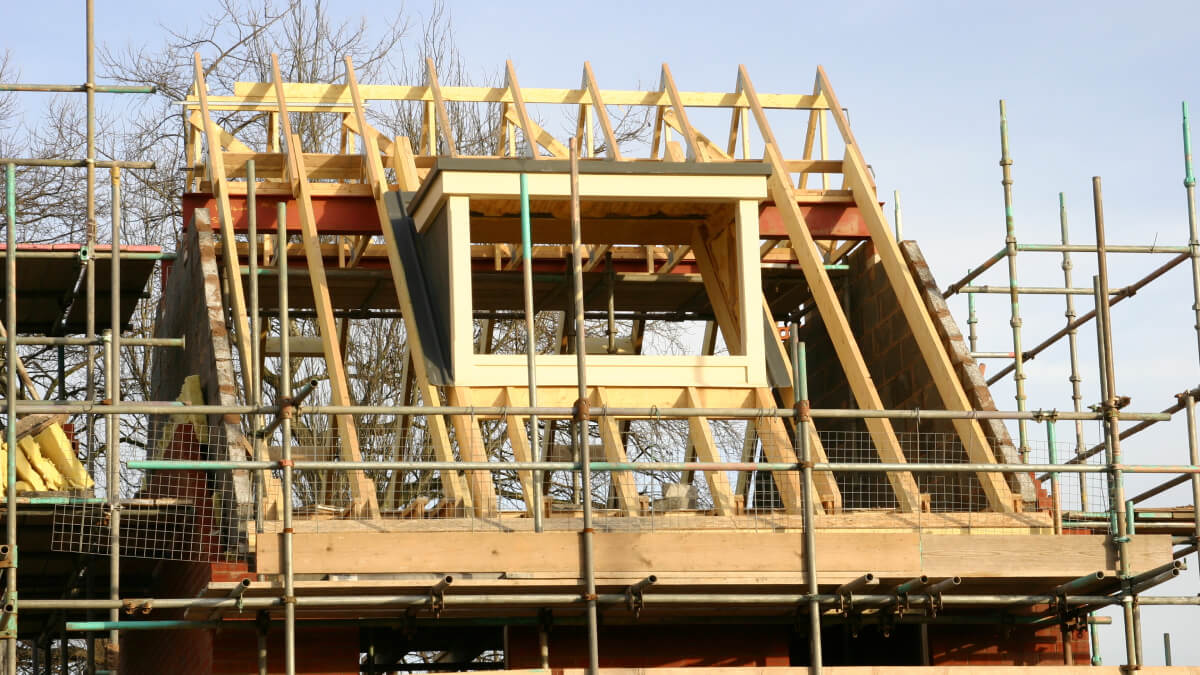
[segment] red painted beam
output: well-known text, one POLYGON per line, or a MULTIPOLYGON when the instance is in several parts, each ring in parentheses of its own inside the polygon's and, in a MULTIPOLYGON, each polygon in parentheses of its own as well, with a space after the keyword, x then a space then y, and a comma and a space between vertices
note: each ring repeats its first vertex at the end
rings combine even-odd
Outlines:
MULTIPOLYGON (((380 233, 378 216, 373 198, 355 195, 347 196, 313 195, 312 202, 317 228, 321 235, 371 235, 380 233)), ((277 196, 258 196, 256 205, 258 232, 265 234, 276 233, 278 226, 276 215, 277 204, 281 201, 287 202, 287 229, 289 233, 299 234, 301 229, 297 204, 294 199, 277 196)), ((188 193, 183 196, 183 210, 185 223, 189 222, 192 211, 197 208, 207 209, 212 215, 212 222, 217 223, 216 200, 210 193, 188 193)), ((230 206, 234 221, 233 226, 236 233, 245 234, 249 225, 245 195, 231 195, 230 206)))
MULTIPOLYGON (((322 235, 364 235, 379 234, 378 216, 373 199, 363 196, 312 196, 312 202, 318 230, 322 235)), ((868 239, 869 234, 857 206, 841 203, 804 204, 800 207, 814 239, 868 239)), ((300 233, 300 227, 297 206, 294 200, 277 196, 259 196, 257 202, 257 227, 260 232, 269 233, 277 231, 276 204, 282 200, 288 203, 287 229, 291 233, 300 233)), ((777 208, 773 203, 766 203, 760 210, 760 237, 767 239, 787 238, 787 232, 777 208)), ((189 193, 182 196, 186 224, 190 219, 187 215, 197 208, 208 209, 216 220, 216 202, 212 195, 203 193, 189 193)), ((233 195, 229 198, 235 233, 244 234, 249 230, 245 195, 233 195)))
MULTIPOLYGON (((841 203, 819 203, 799 206, 807 223, 810 233, 814 239, 869 239, 869 233, 857 206, 841 203)), ((772 203, 765 203, 760 210, 760 236, 765 239, 787 238, 788 234, 777 207, 772 203)))

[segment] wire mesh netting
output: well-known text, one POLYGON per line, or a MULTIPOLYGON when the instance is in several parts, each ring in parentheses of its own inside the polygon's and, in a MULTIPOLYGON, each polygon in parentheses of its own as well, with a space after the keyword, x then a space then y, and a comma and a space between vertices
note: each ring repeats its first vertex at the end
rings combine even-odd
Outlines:
MULTIPOLYGON (((279 470, 144 470, 128 468, 128 459, 203 460, 280 459, 283 441, 280 431, 253 441, 239 429, 178 416, 151 416, 123 426, 119 491, 121 550, 127 556, 190 561, 233 561, 246 557, 248 531, 279 532, 284 498, 279 470)), ((534 491, 541 490, 547 529, 576 528, 585 495, 579 471, 441 471, 415 467, 348 471, 295 469, 290 501, 301 532, 338 529, 337 522, 352 520, 457 520, 460 528, 491 530, 528 528, 534 491), (486 504, 471 503, 482 494, 486 504)), ((590 493, 598 530, 642 530, 688 526, 687 517, 729 516, 729 527, 779 528, 782 517, 801 513, 800 471, 668 470, 648 467, 635 471, 593 471, 590 493)), ((532 459, 531 427, 526 418, 463 418, 449 425, 448 443, 437 443, 423 416, 396 416, 382 424, 356 426, 356 445, 335 424, 315 419, 293 425, 289 447, 294 460, 337 461, 358 458, 368 461, 484 460, 499 463, 532 459)), ((747 420, 601 419, 591 420, 587 436, 592 461, 622 462, 727 463, 794 462, 800 454, 791 429, 777 417, 747 420)), ((814 472, 818 514, 896 511, 897 474, 871 471, 814 472)), ((104 498, 85 495, 54 507, 53 550, 104 555, 110 551, 112 508, 104 498)), ((974 472, 912 472, 924 509, 935 514, 995 511, 974 472)), ((812 458, 837 463, 879 463, 881 454, 869 432, 824 430, 810 438, 812 458)), ((896 433, 899 449, 910 464, 954 464, 972 461, 956 433, 896 433)), ((1063 474, 1059 478, 1056 498, 1064 511, 1103 512, 1109 503, 1103 474, 1063 474)), ((536 447, 547 462, 577 462, 570 420, 545 418, 537 427, 536 447)), ((1027 511, 1051 511, 1050 481, 1026 473, 1035 495, 1024 504, 1027 511)), ((1048 445, 1032 442, 1028 462, 1049 463, 1048 445)), ((1059 463, 1075 456, 1075 443, 1057 444, 1059 463)), ((102 460, 96 470, 98 494, 108 495, 102 460)))
MULTIPOLYGON (((414 468, 364 471, 296 471, 292 499, 299 518, 317 519, 469 517, 483 512, 515 515, 530 510, 533 491, 540 487, 547 516, 579 516, 584 492, 579 472, 563 470, 540 472, 510 470, 450 472, 414 468), (467 508, 454 499, 462 494, 493 495, 485 508, 467 508)), ((598 518, 646 517, 736 513, 740 515, 798 511, 800 472, 663 470, 648 468, 638 471, 593 471, 590 494, 598 518)), ((658 462, 794 462, 800 454, 791 431, 780 419, 704 421, 708 438, 693 438, 702 431, 683 419, 601 419, 589 423, 588 442, 592 461, 641 463, 658 462)), ((509 418, 521 426, 510 429, 505 419, 460 419, 458 429, 479 429, 474 438, 456 438, 452 425, 449 449, 440 450, 419 418, 384 425, 358 427, 360 454, 366 460, 411 461, 462 459, 502 462, 529 459, 535 444, 545 461, 577 462, 570 420, 542 420, 533 444, 527 419, 509 418)), ((821 501, 833 511, 896 510, 896 474, 872 471, 840 471, 831 479, 826 472, 817 472, 816 488, 821 501)), ((994 510, 975 472, 914 472, 910 474, 928 511, 950 513, 994 510)), ((901 455, 911 464, 961 464, 973 461, 957 434, 938 432, 895 433, 901 455)), ((879 463, 880 453, 869 431, 828 431, 817 432, 812 443, 813 458, 836 463, 879 463)), ((1084 503, 1096 506, 1106 503, 1104 476, 1064 474, 1058 491, 1066 509, 1084 503)), ((345 444, 333 432, 310 432, 292 446, 293 459, 348 460, 345 444)), ((1025 473, 1035 488, 1026 510, 1050 510, 1049 485, 1025 473)), ((1046 463, 1048 453, 1044 443, 1032 443, 1029 462, 1046 463)), ((1072 457, 1075 449, 1067 443, 1058 443, 1058 461, 1072 457)), ((278 500, 268 495, 268 518, 277 517, 278 500)), ((278 447, 270 447, 268 453, 277 457, 278 447)), ((1021 487, 1009 476, 1014 492, 1021 487)))
MULTIPOLYGON (((221 425, 209 425, 190 416, 153 416, 136 419, 130 415, 121 428, 121 467, 117 486, 121 555, 131 557, 202 562, 243 560, 246 552, 245 522, 254 513, 253 497, 243 472, 197 470, 141 470, 128 467, 129 460, 158 459, 188 461, 229 459, 230 435, 241 432, 221 425)), ((95 469, 99 492, 105 497, 82 497, 55 505, 51 536, 52 551, 108 555, 112 541, 113 506, 106 502, 110 494, 103 456, 95 469)))

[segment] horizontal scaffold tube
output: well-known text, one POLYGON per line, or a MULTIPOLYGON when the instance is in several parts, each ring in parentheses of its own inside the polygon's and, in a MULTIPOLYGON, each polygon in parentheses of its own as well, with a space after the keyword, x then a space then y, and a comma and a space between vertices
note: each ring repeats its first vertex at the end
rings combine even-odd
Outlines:
MULTIPOLYGON (((84 255, 84 248, 79 250, 56 251, 36 250, 18 250, 16 257, 21 260, 30 259, 83 259, 84 255)), ((121 251, 118 256, 123 260, 177 260, 177 254, 173 252, 127 251, 121 251)), ((90 259, 112 259, 112 254, 108 251, 98 251, 85 256, 90 259)), ((8 256, 6 251, 0 250, 0 260, 8 256)))
MULTIPOLYGON (((874 419, 878 418, 928 420, 976 419, 981 420, 1099 420, 1104 418, 1104 412, 1036 411, 944 410, 893 410, 817 409, 809 410, 809 417, 816 419, 874 419)), ((576 413, 574 407, 482 406, 350 406, 316 405, 312 406, 297 406, 297 414, 447 415, 481 417, 527 416, 534 414, 547 417, 571 417, 576 413)), ((706 417, 714 419, 752 419, 766 417, 794 417, 796 413, 790 408, 643 408, 601 406, 591 409, 591 417, 621 417, 655 419, 706 417)), ((93 413, 97 414, 162 412, 164 407, 181 404, 176 401, 125 402, 118 405, 95 403, 44 401, 17 401, 16 406, 17 413, 93 413)), ((195 414, 270 414, 278 411, 277 406, 219 405, 188 405, 188 412, 195 414)), ((1171 416, 1165 413, 1117 411, 1119 419, 1129 421, 1168 421, 1171 416)), ((7 410, 7 403, 0 400, 0 413, 7 410)))
MULTIPOLYGON (((1069 473, 1102 473, 1115 470, 1131 473, 1200 474, 1200 466, 1176 465, 1094 465, 955 463, 873 463, 817 462, 812 468, 818 471, 851 472, 920 472, 951 473, 1055 471, 1069 473)), ((292 461, 291 466, 297 470, 342 471, 375 470, 390 470, 535 471, 580 471, 584 466, 578 462, 400 461, 292 461)), ((612 472, 643 471, 799 471, 804 467, 798 462, 592 462, 588 465, 591 471, 612 472)), ((134 460, 127 463, 129 468, 140 470, 275 470, 284 468, 281 461, 134 460)))
MULTIPOLYGON (((93 600, 73 599, 21 600, 21 608, 25 611, 121 609, 131 606, 141 609, 265 609, 283 607, 283 598, 256 596, 239 598, 183 598, 101 599, 93 600)), ((910 594, 903 597, 893 594, 852 594, 849 599, 856 606, 888 606, 902 599, 914 607, 937 602, 944 606, 1031 605, 1055 604, 1064 598, 1057 595, 981 594, 955 594, 910 594)), ((646 593, 646 604, 793 605, 809 601, 810 595, 802 593, 646 593)), ((543 606, 584 604, 584 595, 572 593, 518 594, 447 594, 439 600, 444 606, 543 606)), ((298 596, 294 599, 296 606, 319 608, 340 607, 429 607, 430 594, 396 595, 298 596)), ((1125 594, 1108 595, 1066 595, 1065 599, 1068 605, 1101 606, 1120 603, 1125 594)), ((1200 605, 1200 596, 1138 596, 1138 602, 1147 605, 1200 605)), ((601 593, 597 599, 600 604, 626 605, 626 593, 601 593)), ((841 605, 847 597, 829 592, 814 596, 822 605, 841 605)))
MULTIPOLYGON (((88 85, 84 84, 74 85, 27 83, 0 83, 0 91, 17 92, 70 93, 85 93, 88 89, 88 85)), ((153 85, 146 86, 142 85, 120 85, 92 84, 92 90, 96 93, 134 94, 154 94, 159 90, 153 85)))
MULTIPOLYGON (((55 346, 100 346, 104 345, 104 339, 98 336, 96 339, 63 337, 33 336, 21 336, 17 338, 17 345, 55 346)), ((185 348, 185 338, 157 338, 135 337, 121 337, 120 342, 121 346, 140 347, 166 347, 185 348)))
MULTIPOLYGON (((1016 287, 1015 292, 1024 295, 1094 295, 1093 289, 1087 288, 1038 287, 1016 287)), ((996 286, 984 285, 982 286, 966 286, 960 289, 962 292, 984 294, 1011 294, 1014 289, 1008 286, 996 286)), ((1109 292, 1115 296, 1122 293, 1124 289, 1116 288, 1109 292)))
MULTIPOLYGON (((9 164, 26 167, 49 167, 72 168, 84 168, 89 164, 87 159, 64 159, 0 158, 0 165, 9 164)), ((142 161, 98 160, 93 162, 96 168, 112 168, 145 169, 151 170, 156 168, 155 162, 142 161)))
MULTIPOLYGON (((1127 245, 1105 245, 1105 253, 1139 253, 1170 254, 1189 253, 1189 246, 1127 245)), ((1075 245, 1049 244, 1019 244, 1016 245, 1019 251, 1038 252, 1069 252, 1096 253, 1095 245, 1079 244, 1075 245)))

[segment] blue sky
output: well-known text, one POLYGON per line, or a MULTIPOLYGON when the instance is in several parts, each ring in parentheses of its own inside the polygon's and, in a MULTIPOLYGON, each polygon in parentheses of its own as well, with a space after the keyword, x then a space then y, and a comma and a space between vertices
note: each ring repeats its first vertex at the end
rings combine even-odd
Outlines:
MULTIPOLYGON (((501 71, 505 59, 513 59, 523 86, 577 87, 583 60, 590 60, 602 88, 654 87, 661 63, 667 61, 681 90, 731 89, 739 62, 745 64, 759 92, 810 92, 816 64, 824 65, 853 123, 858 141, 879 182, 880 196, 890 202, 893 188, 902 191, 906 237, 918 239, 943 287, 1003 245, 1004 225, 1000 179, 997 99, 1007 99, 1011 132, 1017 236, 1020 241, 1056 243, 1058 235, 1057 192, 1065 191, 1075 242, 1092 242, 1091 176, 1103 176, 1109 242, 1187 244, 1179 101, 1200 105, 1200 77, 1194 43, 1200 12, 1195 2, 824 3, 780 2, 509 2, 451 2, 459 46, 472 70, 483 76, 501 71)), ((1159 410, 1172 404, 1171 394, 1200 384, 1189 275, 1185 264, 1114 311, 1119 387, 1138 410, 1159 410)), ((83 79, 82 2, 6 2, 0 28, 0 50, 11 50, 25 82, 77 82, 83 79)), ((160 25, 196 25, 206 3, 97 0, 97 40, 114 47, 159 43, 160 25)), ((1198 609, 1146 609, 1146 663, 1162 663, 1161 632, 1176 628, 1176 663, 1200 663, 1200 647, 1177 627, 1195 625, 1198 609)), ((1029 363, 1030 408, 1070 407, 1065 343, 1029 363)), ((1124 447, 1134 462, 1182 462, 1187 458, 1182 423, 1176 422, 1131 439, 1124 447)), ((1062 325, 1062 297, 1035 297, 1021 301, 1027 348, 1062 325)), ((980 349, 1011 351, 1005 298, 980 298, 980 349)), ((1055 255, 1023 255, 1019 276, 1023 285, 1061 285, 1059 262, 1055 255)), ((1145 260, 1124 256, 1111 261, 1113 285, 1125 285, 1168 258, 1145 260)), ((1085 401, 1097 400, 1092 329, 1080 331, 1085 401)), ((773 120, 786 156, 799 156, 804 117, 773 120)), ((396 2, 361 0, 333 7, 383 17, 401 7, 396 2)), ((1121 663, 1120 629, 1103 629, 1105 663, 1121 663)), ((1095 268, 1091 255, 1075 254, 1075 285, 1088 286, 1095 268)), ((1011 379, 993 387, 1000 408, 1014 408, 1011 379)), ((1196 570, 1163 590, 1195 595, 1196 570)), ((414 0, 404 7, 415 16, 428 11, 428 3, 414 0)), ((1000 285, 1007 280, 1000 265, 983 281, 1000 285)), ((1185 495, 1176 491, 1154 503, 1183 504, 1185 495)), ((967 308, 961 298, 952 305, 962 325, 967 308)), ((1059 438, 1071 438, 1069 425, 1059 424, 1059 438)), ((1131 494, 1147 484, 1131 478, 1131 494)), ((1080 314, 1092 305, 1080 297, 1080 314)), ((706 129, 716 139, 724 130, 706 129)))

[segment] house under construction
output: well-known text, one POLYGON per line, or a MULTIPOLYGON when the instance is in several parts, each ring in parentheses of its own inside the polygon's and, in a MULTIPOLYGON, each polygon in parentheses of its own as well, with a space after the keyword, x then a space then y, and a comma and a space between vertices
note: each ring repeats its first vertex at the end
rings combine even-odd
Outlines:
MULTIPOLYGON (((1157 473, 1200 494, 1195 425, 1171 466, 1123 463, 1120 440, 1181 411, 1194 420, 1191 389, 1163 412, 1132 412, 1121 399, 1108 310, 1175 266, 1200 267, 1194 210, 1187 247, 1111 247, 1116 252, 1175 254, 1147 279, 1110 289, 1098 181, 1096 243, 1040 245, 1041 252, 1097 254, 1096 311, 1076 317, 1067 264, 1068 322, 1045 344, 1022 350, 1017 282, 1015 237, 965 279, 940 290, 915 241, 897 241, 868 164, 823 68, 810 94, 759 93, 745 68, 732 69, 729 92, 680 90, 665 63, 657 91, 604 90, 586 63, 578 89, 523 89, 510 62, 501 88, 440 86, 433 62, 420 85, 359 84, 348 58, 343 83, 273 81, 240 83, 226 96, 209 91, 198 55, 193 93, 183 102, 187 160, 183 226, 172 256, 123 239, 114 213, 113 246, 82 258, 13 241, 13 170, 30 162, 8 158, 7 339, 8 463, 5 632, 9 645, 31 640, 34 658, 82 639, 111 673, 380 673, 551 669, 748 671, 762 667, 869 672, 941 672, 943 667, 1091 667, 1100 673, 1095 630, 1103 607, 1122 607, 1127 666, 1144 661, 1139 613, 1200 600, 1146 594, 1180 573, 1200 534, 1194 506, 1147 511, 1123 488, 1126 473, 1157 473), (18 344, 102 349, 97 367, 109 368, 122 349, 153 350, 150 399, 126 402, 112 385, 87 402, 21 399, 18 344), (1018 411, 998 411, 976 351, 946 306, 951 295, 990 291, 968 283, 1002 261, 1009 267, 1018 411), (1088 409, 1074 384, 1072 410, 1026 410, 1022 388, 1024 360, 1069 335, 1075 382, 1077 331, 1097 325, 1104 400, 1088 409), (72 444, 104 444, 97 483, 53 493, 17 482, 39 474, 34 424, 57 424, 72 444), (376 324, 394 327, 395 344, 370 344, 397 374, 386 405, 361 405, 362 383, 346 357, 376 324), (467 156, 456 142, 450 116, 469 105, 494 117, 494 152, 467 156), (649 109, 653 140, 636 157, 616 139, 609 107, 649 109), (153 273, 165 279, 153 338, 125 336, 130 309, 153 273), (423 121, 420 138, 388 137, 370 123, 371 103, 411 105, 423 121), (296 130, 307 116, 338 116, 343 141, 335 154, 306 149, 296 130), (231 132, 216 121, 227 111, 265 113, 267 124, 231 132), (558 138, 537 122, 565 114, 577 122, 571 139, 558 138), (805 130, 803 146, 789 149, 775 140, 782 125, 805 130), (1105 442, 1086 447, 1081 424, 1102 420, 1105 442), (1078 431, 1060 450, 1053 436, 1056 421, 1078 431), (723 120, 710 138, 688 119, 723 120), (66 306, 35 301, 37 293, 71 296, 66 306), (123 417, 139 420, 135 440, 120 432, 123 417), (1049 444, 1029 440, 1044 424, 1049 444)), ((133 164, 110 162, 114 188, 133 164)), ((1011 183, 1006 136, 1002 154, 1007 199, 1011 183)))

